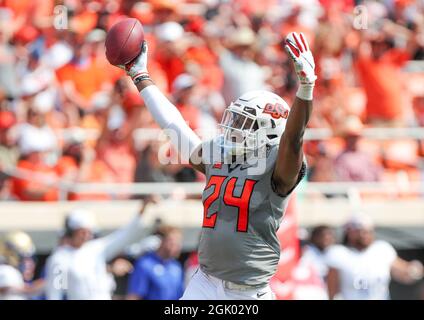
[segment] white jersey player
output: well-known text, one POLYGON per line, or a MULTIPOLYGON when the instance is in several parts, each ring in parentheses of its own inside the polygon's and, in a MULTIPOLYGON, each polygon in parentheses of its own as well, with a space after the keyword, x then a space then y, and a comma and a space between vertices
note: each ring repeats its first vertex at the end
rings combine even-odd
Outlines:
POLYGON ((176 108, 151 81, 147 68, 147 43, 143 43, 141 55, 123 67, 136 85, 147 107, 158 124, 170 134, 171 141, 179 151, 182 158, 188 160, 192 167, 206 175, 207 183, 203 193, 203 225, 199 248, 199 269, 188 285, 182 299, 273 299, 268 280, 275 274, 279 259, 280 249, 276 234, 286 206, 288 197, 305 173, 305 166, 302 148, 304 132, 312 110, 313 87, 316 79, 314 60, 306 40, 302 34, 291 33, 286 39, 285 49, 293 61, 300 83, 292 108, 280 97, 268 91, 253 91, 242 95, 225 110, 221 125, 222 133, 213 140, 202 143, 186 123, 176 108))
POLYGON ((45 291, 47 300, 111 300, 115 283, 112 276, 107 270, 107 262, 113 259, 128 246, 138 240, 143 227, 143 220, 141 216, 144 210, 144 203, 139 213, 135 216, 129 224, 101 238, 93 239, 94 219, 90 211, 82 209, 74 209, 67 217, 65 224, 65 231, 66 243, 57 248, 48 259, 46 265, 46 286, 45 291))
POLYGON ((0 240, 0 300, 25 300, 31 298, 31 293, 28 286, 25 285, 25 281, 31 281, 33 277, 35 266, 33 258, 35 251, 35 247, 31 238, 27 233, 20 231, 13 231, 5 234, 0 240))

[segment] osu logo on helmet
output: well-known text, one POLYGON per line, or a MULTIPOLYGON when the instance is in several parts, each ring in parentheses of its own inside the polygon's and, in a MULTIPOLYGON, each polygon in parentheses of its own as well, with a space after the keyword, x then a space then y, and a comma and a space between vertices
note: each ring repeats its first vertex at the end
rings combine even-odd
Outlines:
POLYGON ((275 119, 283 118, 286 119, 288 118, 289 111, 286 109, 285 109, 283 105, 279 103, 271 104, 273 103, 267 103, 265 107, 263 112, 269 114, 275 119))

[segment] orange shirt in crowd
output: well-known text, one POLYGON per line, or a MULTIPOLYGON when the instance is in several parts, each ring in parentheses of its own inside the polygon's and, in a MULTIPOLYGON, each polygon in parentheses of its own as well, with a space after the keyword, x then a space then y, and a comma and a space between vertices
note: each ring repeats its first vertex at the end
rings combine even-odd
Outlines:
MULTIPOLYGON (((113 175, 109 168, 102 160, 96 159, 92 163, 88 171, 89 175, 86 177, 81 177, 85 183, 90 183, 113 182, 113 175)), ((79 170, 78 165, 75 160, 71 157, 67 156, 62 156, 59 160, 56 166, 57 173, 60 177, 64 177, 68 176, 68 178, 73 176, 75 178, 79 170)), ((106 200, 110 199, 110 196, 106 194, 102 194, 98 193, 94 194, 88 193, 81 194, 73 192, 70 192, 68 196, 68 200, 106 200)))
POLYGON ((100 73, 101 71, 99 70, 103 70, 104 76, 103 83, 108 83, 113 84, 119 79, 125 76, 125 71, 117 67, 110 64, 107 60, 105 56, 100 56, 95 59, 95 65, 97 69, 100 73))
POLYGON ((37 4, 34 1, 30 0, 4 0, 3 5, 8 8, 14 13, 14 17, 23 16, 29 15, 32 10, 35 9, 37 4))
MULTIPOLYGON (((58 201, 58 190, 54 188, 50 188, 46 189, 45 185, 39 183, 34 181, 21 179, 17 178, 11 178, 11 190, 13 195, 18 199, 22 201, 58 201), (45 190, 39 198, 33 198, 28 195, 28 192, 38 192, 41 190, 45 190)), ((35 163, 25 160, 20 160, 17 165, 17 170, 21 169, 35 173, 45 175, 51 178, 57 178, 57 175, 55 169, 42 163, 35 163)))
POLYGON ((168 88, 171 88, 173 82, 176 78, 176 77, 184 72, 185 68, 184 62, 178 57, 177 56, 171 57, 164 57, 159 54, 156 54, 155 59, 157 62, 166 73, 168 82, 168 88))
MULTIPOLYGON (((85 182, 92 183, 103 183, 114 182, 114 175, 106 164, 100 159, 95 159, 91 165, 90 173, 89 177, 86 177, 85 182)), ((111 196, 107 194, 95 193, 70 193, 69 200, 106 200, 111 199, 111 196)))
POLYGON ((93 60, 88 62, 86 66, 81 67, 73 63, 68 64, 58 70, 57 71, 57 76, 60 82, 63 83, 67 81, 71 81, 74 85, 77 92, 83 97, 88 100, 92 97, 92 95, 100 90, 107 79, 104 68, 103 68, 93 60))
POLYGON ((136 165, 136 160, 130 146, 126 143, 116 145, 114 144, 108 144, 101 147, 99 153, 99 158, 107 165, 109 169, 112 173, 114 177, 114 181, 118 183, 130 183, 134 181, 134 176, 136 165))
POLYGON ((149 73, 151 78, 154 82, 157 87, 164 93, 168 93, 169 92, 169 88, 167 75, 165 71, 162 68, 159 63, 153 59, 149 61, 149 73))
POLYGON ((401 67, 409 58, 409 54, 404 51, 393 49, 386 52, 380 59, 376 60, 369 58, 358 58, 356 66, 362 81, 362 85, 365 91, 367 97, 366 112, 367 120, 389 120, 395 120, 402 116, 404 102, 403 100, 401 76, 401 67))
POLYGON ((60 177, 68 176, 76 176, 78 173, 78 166, 76 162, 72 157, 68 156, 62 156, 58 161, 55 168, 57 173, 60 177))
POLYGON ((70 25, 71 29, 75 32, 82 35, 86 34, 91 31, 95 28, 98 20, 98 13, 97 13, 93 11, 84 11, 80 13, 71 18, 70 25))
POLYGON ((185 55, 185 60, 193 60, 199 64, 202 68, 202 75, 201 80, 202 84, 213 90, 221 90, 223 84, 224 78, 222 70, 218 65, 218 60, 216 56, 205 46, 196 46, 188 49, 185 55))
POLYGON ((12 11, 14 28, 16 28, 14 35, 14 38, 19 41, 24 43, 28 43, 36 39, 40 32, 40 31, 34 23, 38 24, 50 20, 53 13, 53 9, 55 4, 54 0, 5 0, 0 2, 0 7, 4 6, 8 8, 12 11))
POLYGON ((5 0, 0 2, 0 7, 7 7, 13 12, 14 18, 25 16, 23 17, 50 18, 53 14, 53 9, 55 4, 55 0, 5 0))

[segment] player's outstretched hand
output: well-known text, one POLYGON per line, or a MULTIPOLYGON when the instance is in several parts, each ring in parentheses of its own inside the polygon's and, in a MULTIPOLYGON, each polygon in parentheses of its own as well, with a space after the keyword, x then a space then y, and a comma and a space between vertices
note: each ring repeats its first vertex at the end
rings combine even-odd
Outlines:
POLYGON ((124 66, 118 66, 126 71, 127 75, 129 75, 135 84, 136 84, 142 80, 146 79, 150 79, 149 76, 147 68, 147 62, 148 46, 146 41, 144 40, 142 44, 141 51, 141 53, 133 60, 124 66))
POLYGON ((289 34, 286 38, 285 43, 285 49, 286 51, 293 61, 295 70, 301 84, 313 84, 317 78, 315 74, 315 64, 313 56, 311 52, 307 41, 303 33, 298 34, 295 32, 289 34))

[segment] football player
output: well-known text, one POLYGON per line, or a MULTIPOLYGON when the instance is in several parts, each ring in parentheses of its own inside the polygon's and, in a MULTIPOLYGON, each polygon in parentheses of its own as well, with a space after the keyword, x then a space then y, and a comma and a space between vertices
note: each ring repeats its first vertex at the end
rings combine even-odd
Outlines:
POLYGON ((266 91, 247 92, 237 99, 225 110, 220 127, 223 131, 216 138, 202 143, 186 123, 176 108, 160 91, 150 78, 147 67, 147 43, 143 42, 141 54, 131 62, 123 67, 136 85, 147 107, 158 124, 170 134, 171 141, 183 157, 188 159, 193 168, 206 175, 207 180, 203 195, 203 225, 199 247, 199 268, 188 284, 182 299, 272 299, 273 295, 268 283, 276 270, 280 254, 280 246, 276 234, 285 210, 289 196, 305 174, 306 168, 302 148, 304 132, 311 114, 314 83, 316 79, 314 59, 303 34, 292 33, 285 39, 285 49, 293 61, 295 70, 300 82, 293 105, 290 109, 286 102, 276 94, 266 91))
POLYGON ((27 233, 20 231, 13 231, 5 234, 0 240, 0 300, 22 300, 29 299, 36 290, 31 290, 31 286, 30 284, 33 279, 35 268, 34 256, 35 254, 35 247, 31 238, 27 233))

